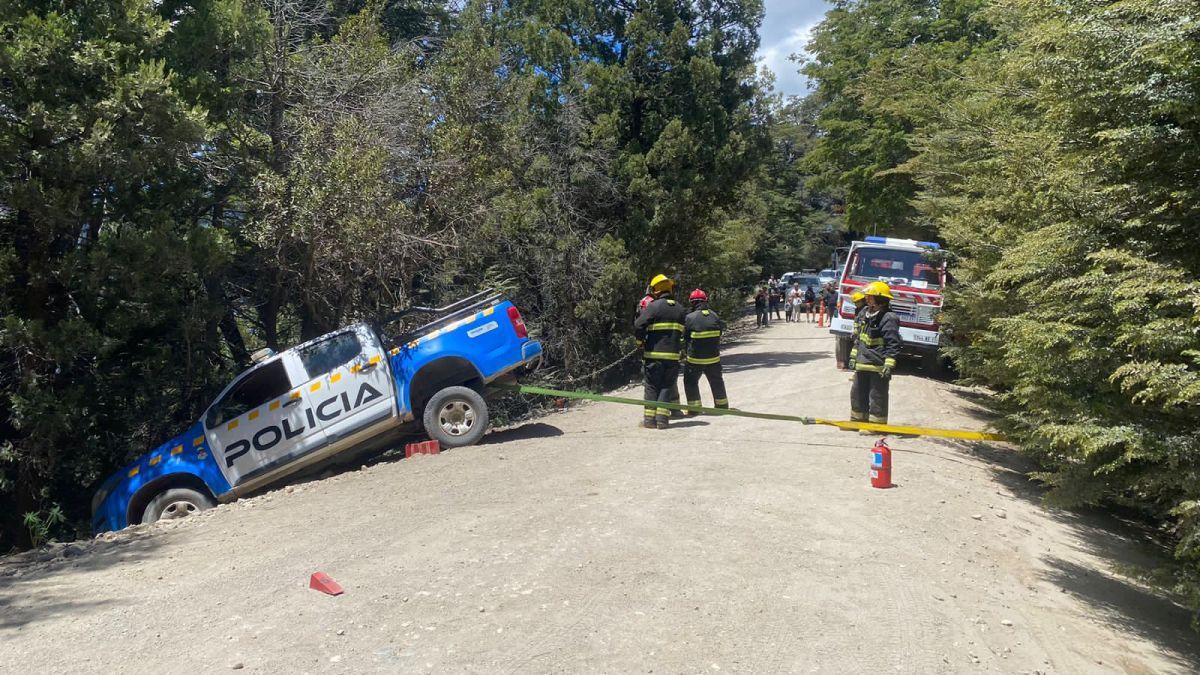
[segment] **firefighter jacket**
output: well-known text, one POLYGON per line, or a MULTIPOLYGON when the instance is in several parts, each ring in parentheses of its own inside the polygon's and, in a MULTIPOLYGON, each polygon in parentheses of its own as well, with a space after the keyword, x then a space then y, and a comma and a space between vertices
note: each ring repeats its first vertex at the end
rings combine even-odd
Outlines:
POLYGON ((683 337, 687 358, 687 362, 696 365, 706 365, 719 363, 719 346, 724 324, 716 312, 710 309, 707 304, 701 303, 698 308, 687 315, 685 320, 683 337))
POLYGON ((855 371, 880 372, 884 366, 894 367, 901 347, 901 339, 899 331, 899 320, 896 314, 889 309, 884 309, 872 316, 864 309, 856 316, 854 346, 850 357, 855 371))
POLYGON ((686 310, 674 300, 665 297, 654 300, 639 315, 634 324, 635 335, 643 344, 643 359, 678 360, 681 353, 681 346, 686 310))
POLYGON ((850 370, 855 370, 858 351, 858 336, 862 326, 862 321, 865 316, 865 306, 856 306, 855 309, 852 332, 850 337, 852 347, 849 356, 848 366, 850 370))

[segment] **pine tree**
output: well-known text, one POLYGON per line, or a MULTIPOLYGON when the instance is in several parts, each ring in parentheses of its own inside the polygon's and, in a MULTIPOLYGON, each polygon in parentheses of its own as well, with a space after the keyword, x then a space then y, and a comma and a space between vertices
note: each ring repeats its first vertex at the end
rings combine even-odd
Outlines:
POLYGON ((0 97, 6 110, 0 121, 0 371, 0 548, 26 540, 21 518, 61 502, 74 514, 86 509, 87 485, 194 413, 197 394, 211 389, 225 364, 216 328, 220 314, 206 294, 205 277, 223 265, 225 250, 221 237, 198 226, 194 210, 200 190, 194 156, 205 136, 204 114, 177 95, 174 78, 161 58, 171 26, 145 3, 96 1, 5 3, 0 15, 0 97))

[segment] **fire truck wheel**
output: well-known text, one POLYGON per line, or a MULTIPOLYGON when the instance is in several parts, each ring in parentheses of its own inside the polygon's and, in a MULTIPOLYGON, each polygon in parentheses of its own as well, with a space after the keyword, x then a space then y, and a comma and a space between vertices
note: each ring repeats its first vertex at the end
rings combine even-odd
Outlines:
POLYGON ((426 431, 432 439, 437 440, 442 447, 449 448, 463 447, 477 443, 486 432, 489 420, 487 406, 482 396, 473 389, 461 386, 454 386, 440 390, 427 402, 423 415, 423 424, 426 431))
POLYGON ((843 364, 848 363, 850 352, 852 348, 852 342, 850 338, 842 338, 840 337, 836 339, 836 361, 843 364))
POLYGON ((141 522, 147 524, 162 520, 186 517, 215 506, 212 499, 198 491, 187 488, 172 488, 162 493, 149 502, 144 511, 141 522))
POLYGON ((945 365, 940 353, 936 351, 929 351, 922 354, 922 369, 926 376, 937 378, 945 375, 945 365))

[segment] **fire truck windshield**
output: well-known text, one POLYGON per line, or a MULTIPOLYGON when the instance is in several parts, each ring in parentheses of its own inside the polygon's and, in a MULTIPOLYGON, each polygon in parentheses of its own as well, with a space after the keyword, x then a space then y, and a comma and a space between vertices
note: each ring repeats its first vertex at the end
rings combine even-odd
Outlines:
POLYGON ((847 276, 852 279, 862 281, 871 281, 882 280, 892 285, 902 285, 917 288, 941 288, 941 278, 939 265, 926 259, 922 252, 883 248, 857 247, 847 264, 847 276))

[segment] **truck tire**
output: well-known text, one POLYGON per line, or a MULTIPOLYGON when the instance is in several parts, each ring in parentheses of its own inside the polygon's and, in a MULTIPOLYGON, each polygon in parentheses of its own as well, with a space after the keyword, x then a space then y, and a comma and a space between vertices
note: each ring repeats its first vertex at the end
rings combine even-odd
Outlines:
POLYGON ((838 337, 836 340, 836 362, 846 365, 849 359, 850 353, 852 349, 852 340, 849 338, 838 337))
POLYGON ((933 378, 940 378, 944 376, 946 371, 941 354, 937 351, 927 351, 922 354, 922 369, 926 376, 933 378))
POLYGON ((215 506, 215 502, 208 496, 196 490, 188 488, 172 488, 160 494, 148 503, 143 513, 141 522, 145 524, 153 523, 161 519, 170 519, 186 517, 215 506))
POLYGON ((489 419, 486 403, 481 395, 473 389, 462 386, 451 386, 438 391, 426 404, 422 419, 424 428, 432 439, 438 441, 443 448, 454 448, 468 446, 477 443, 487 431, 489 419))

